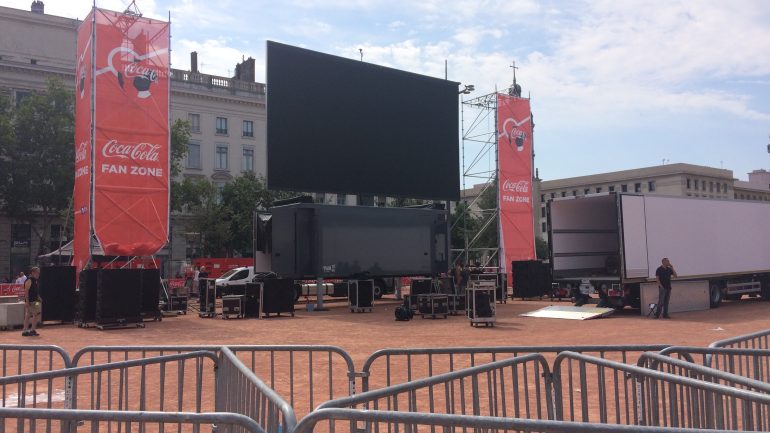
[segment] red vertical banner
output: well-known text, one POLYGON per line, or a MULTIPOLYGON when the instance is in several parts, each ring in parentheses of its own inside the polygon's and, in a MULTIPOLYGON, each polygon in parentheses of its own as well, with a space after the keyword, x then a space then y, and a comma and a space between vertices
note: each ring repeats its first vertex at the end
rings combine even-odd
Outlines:
POLYGON ((93 33, 93 10, 79 27, 77 37, 76 64, 75 124, 75 177, 73 199, 74 219, 73 252, 72 265, 76 267, 77 273, 86 265, 90 257, 90 245, 91 227, 90 214, 92 146, 91 136, 92 108, 92 89, 93 69, 92 65, 93 33))
POLYGON ((93 226, 95 234, 107 256, 140 256, 153 255, 165 245, 168 239, 169 199, 169 23, 128 14, 95 9, 95 111, 93 203, 93 226))
POLYGON ((512 261, 536 260, 532 209, 532 165, 533 161, 532 134, 532 119, 529 100, 524 98, 497 94, 497 127, 498 133, 499 195, 500 253, 502 270, 508 270, 512 261))

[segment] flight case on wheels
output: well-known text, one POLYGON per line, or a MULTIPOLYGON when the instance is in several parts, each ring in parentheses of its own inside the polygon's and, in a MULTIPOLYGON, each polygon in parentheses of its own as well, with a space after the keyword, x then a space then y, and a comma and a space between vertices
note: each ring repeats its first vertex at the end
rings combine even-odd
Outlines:
POLYGON ((370 279, 368 280, 348 280, 347 282, 348 305, 351 312, 371 312, 373 307, 374 293, 374 281, 370 279))

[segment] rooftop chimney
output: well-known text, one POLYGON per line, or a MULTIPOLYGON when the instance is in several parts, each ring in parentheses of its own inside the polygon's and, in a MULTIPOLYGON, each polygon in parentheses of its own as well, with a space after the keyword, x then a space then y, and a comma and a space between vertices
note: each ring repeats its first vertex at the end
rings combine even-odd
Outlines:
POLYGON ((31 4, 31 12, 34 13, 40 14, 44 14, 44 5, 43 1, 39 0, 34 0, 31 4))
POLYGON ((192 73, 197 73, 198 71, 197 53, 198 52, 194 51, 190 53, 191 69, 190 69, 192 73))
POLYGON ((255 82, 255 59, 249 56, 249 58, 240 63, 236 65, 235 79, 243 81, 255 82))

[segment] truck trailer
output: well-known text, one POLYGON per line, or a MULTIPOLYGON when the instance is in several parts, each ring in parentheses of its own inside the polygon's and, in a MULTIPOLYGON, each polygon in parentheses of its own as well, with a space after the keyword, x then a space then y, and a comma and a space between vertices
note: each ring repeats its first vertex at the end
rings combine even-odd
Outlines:
POLYGON ((596 294, 604 306, 619 308, 627 306, 645 309, 641 304, 640 291, 655 282, 655 272, 664 257, 670 258, 678 274, 675 283, 689 282, 700 283, 706 288, 710 307, 715 309, 723 299, 735 300, 747 295, 770 299, 770 203, 671 196, 606 193, 556 199, 549 202, 547 208, 549 249, 554 282, 562 288, 571 290, 578 306, 587 303, 591 294, 596 294))

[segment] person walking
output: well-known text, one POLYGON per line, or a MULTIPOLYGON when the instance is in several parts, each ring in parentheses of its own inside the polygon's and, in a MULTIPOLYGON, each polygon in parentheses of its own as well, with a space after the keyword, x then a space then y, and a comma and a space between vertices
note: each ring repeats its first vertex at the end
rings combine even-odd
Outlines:
POLYGON ((663 258, 661 266, 656 269, 656 278, 659 289, 659 296, 655 318, 663 317, 665 319, 669 319, 668 308, 672 289, 671 282, 672 277, 676 278, 678 276, 673 266, 668 258, 663 258))
POLYGON ((41 314, 41 305, 42 301, 39 295, 39 290, 38 281, 40 274, 40 270, 37 266, 30 269, 30 274, 24 283, 25 303, 25 312, 22 336, 39 336, 36 330, 41 314))

